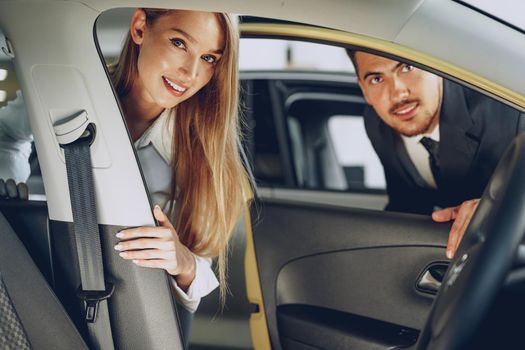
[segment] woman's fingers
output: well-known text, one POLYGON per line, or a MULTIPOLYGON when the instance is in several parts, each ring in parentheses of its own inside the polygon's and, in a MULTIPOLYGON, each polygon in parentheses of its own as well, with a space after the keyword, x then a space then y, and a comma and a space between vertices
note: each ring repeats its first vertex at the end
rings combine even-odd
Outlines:
POLYGON ((155 205, 153 212, 156 219, 159 223, 161 227, 165 227, 174 230, 173 226, 169 220, 169 219, 158 205, 155 205))
POLYGON ((155 206, 153 211, 155 218, 159 223, 160 227, 141 227, 124 230, 119 232, 116 236, 122 240, 115 247, 121 257, 127 260, 131 260, 138 266, 163 269, 173 276, 187 274, 191 275, 190 282, 194 280, 194 258, 190 251, 179 241, 177 233, 168 218, 162 211, 159 206, 155 206))
POLYGON ((172 233, 170 229, 165 227, 139 227, 135 228, 123 230, 117 233, 116 236, 121 239, 127 239, 147 237, 156 238, 161 238, 168 239, 172 238, 172 233))
POLYGON ((139 239, 134 239, 120 242, 116 245, 115 245, 114 249, 118 251, 124 251, 131 250, 152 248, 164 250, 171 250, 171 251, 175 250, 175 243, 171 240, 167 240, 156 238, 137 238, 139 239))
POLYGON ((144 250, 139 250, 127 251, 119 253, 121 257, 127 260, 155 259, 168 260, 174 260, 175 251, 168 251, 156 249, 142 249, 144 250))
POLYGON ((160 259, 151 259, 147 260, 141 259, 136 259, 132 261, 138 266, 149 268, 154 268, 168 270, 172 267, 173 263, 166 260, 160 259))

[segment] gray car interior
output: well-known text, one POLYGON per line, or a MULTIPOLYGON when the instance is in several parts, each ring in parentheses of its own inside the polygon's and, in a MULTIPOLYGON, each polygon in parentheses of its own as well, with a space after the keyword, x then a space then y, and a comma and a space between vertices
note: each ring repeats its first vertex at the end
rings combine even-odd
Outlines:
MULTIPOLYGON (((72 341, 82 341, 80 333, 89 344, 84 316, 84 308, 76 295, 80 280, 72 223, 49 220, 45 201, 0 200, 0 210, 3 214, 2 218, 1 271, 4 281, 34 349, 62 348, 66 349, 79 348, 66 342, 64 347, 48 345, 57 337, 49 337, 54 332, 66 332, 70 328, 75 329, 72 341), (30 317, 33 310, 42 310, 42 314, 49 318, 45 323, 50 329, 45 331, 30 317), (43 310, 46 306, 53 307, 50 312, 43 310), (20 274, 28 278, 16 278, 20 274), (39 296, 35 298, 32 294, 37 292, 39 296), (51 297, 52 301, 42 300, 51 297), (33 342, 31 336, 38 338, 33 342), (21 268, 28 273, 21 273, 21 268)), ((100 225, 106 272, 115 284, 117 291, 110 301, 112 328, 116 345, 121 348, 152 349, 181 348, 175 302, 171 293, 164 293, 165 289, 155 287, 163 284, 169 285, 168 277, 160 271, 145 275, 119 259, 112 253, 112 248, 117 242, 115 235, 123 227, 100 225), (157 322, 161 322, 171 328, 157 327, 157 322), (151 313, 137 312, 144 309, 155 311, 151 313)))
MULTIPOLYGON (((31 348, 36 349, 84 349, 88 348, 68 315, 57 298, 44 277, 33 261, 25 247, 13 230, 4 215, 0 213, 0 273, 4 284, 15 311, 19 319, 31 348)), ((27 239, 27 235, 38 233, 38 230, 27 229, 18 233, 27 239)), ((16 343, 2 343, 2 347, 9 348, 18 348, 16 343)), ((2 203, 2 209, 9 207, 11 203, 2 203)), ((37 252, 41 247, 31 247, 37 252)), ((27 217, 27 221, 32 221, 27 217)))

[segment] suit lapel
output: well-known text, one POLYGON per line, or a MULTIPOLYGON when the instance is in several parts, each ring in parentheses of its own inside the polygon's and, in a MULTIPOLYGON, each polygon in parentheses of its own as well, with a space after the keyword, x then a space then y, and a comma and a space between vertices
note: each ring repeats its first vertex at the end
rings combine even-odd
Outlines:
POLYGON ((478 149, 480 131, 476 130, 476 126, 469 112, 464 92, 462 87, 452 82, 443 80, 443 100, 441 108, 440 121, 440 147, 439 152, 442 189, 459 190, 458 186, 461 186, 469 172, 478 149))

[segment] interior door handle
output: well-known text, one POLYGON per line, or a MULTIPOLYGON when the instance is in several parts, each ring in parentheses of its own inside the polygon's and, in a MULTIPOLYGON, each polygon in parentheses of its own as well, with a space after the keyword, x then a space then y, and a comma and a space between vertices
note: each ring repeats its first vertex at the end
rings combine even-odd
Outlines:
POLYGON ((449 266, 449 262, 436 262, 427 266, 419 276, 416 285, 416 289, 424 293, 433 294, 437 294, 443 280, 443 278, 449 266))

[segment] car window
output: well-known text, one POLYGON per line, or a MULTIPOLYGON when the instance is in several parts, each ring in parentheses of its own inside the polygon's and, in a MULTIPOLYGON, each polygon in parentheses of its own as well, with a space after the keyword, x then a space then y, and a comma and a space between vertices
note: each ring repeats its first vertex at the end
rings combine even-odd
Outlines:
MULTIPOLYGON (((13 179, 16 184, 25 183, 27 187, 21 185, 17 187, 18 192, 10 191, 7 197, 20 196, 25 197, 26 188, 31 200, 45 200, 45 193, 40 170, 33 141, 32 133, 27 115, 27 111, 15 71, 13 61, 5 54, 0 54, 0 179, 4 180, 13 179)), ((0 46, 9 51, 6 39, 0 29, 0 46)))
POLYGON ((353 66, 344 49, 340 47, 314 43, 288 40, 254 39, 241 39, 240 52, 240 67, 243 84, 243 103, 248 126, 247 148, 254 167, 254 174, 260 186, 310 190, 347 191, 378 193, 386 189, 382 166, 367 138, 362 116, 366 105, 358 86, 353 66))
MULTIPOLYGON (((480 197, 500 157, 516 135, 524 129, 525 117, 517 110, 478 91, 401 60, 374 55, 379 61, 365 61, 373 65, 365 65, 359 79, 349 56, 343 47, 291 40, 241 39, 241 78, 243 82, 243 103, 247 125, 246 147, 254 168, 254 174, 260 187, 274 190, 318 191, 388 197, 383 204, 372 205, 361 196, 349 206, 383 209, 388 202, 387 209, 406 212, 427 213, 436 209, 459 204, 467 199, 480 197)), ((316 192, 310 196, 315 201, 316 192)))

